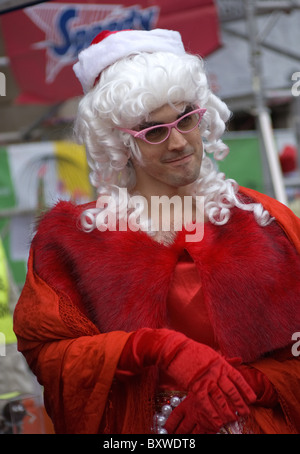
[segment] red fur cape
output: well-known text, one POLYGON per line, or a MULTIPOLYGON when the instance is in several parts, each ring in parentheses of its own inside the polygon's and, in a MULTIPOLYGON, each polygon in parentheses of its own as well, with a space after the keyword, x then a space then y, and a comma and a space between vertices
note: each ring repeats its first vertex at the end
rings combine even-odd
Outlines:
POLYGON ((204 239, 198 244, 185 242, 185 232, 180 232, 172 245, 168 247, 156 242, 142 232, 83 232, 78 225, 79 216, 84 208, 62 201, 42 219, 32 244, 26 282, 14 314, 14 326, 18 339, 18 345, 45 390, 45 403, 57 433, 148 433, 152 409, 146 410, 151 392, 143 379, 117 385, 114 376, 119 357, 128 338, 128 333, 141 327, 168 327, 166 301, 172 274, 179 256, 185 247, 194 260, 200 273, 205 300, 213 327, 223 354, 229 357, 238 356, 258 368, 270 378, 280 397, 284 414, 276 409, 252 408, 255 419, 261 431, 268 433, 284 431, 300 431, 299 394, 300 363, 296 358, 281 362, 270 352, 288 346, 289 353, 292 333, 300 331, 299 284, 300 221, 287 208, 267 197, 243 188, 243 194, 262 202, 277 220, 267 227, 258 226, 251 213, 235 209, 228 224, 224 226, 206 225, 204 239))
POLYGON ((229 222, 223 226, 205 225, 204 238, 200 243, 185 242, 186 231, 180 232, 172 246, 165 246, 154 241, 144 232, 100 232, 96 230, 88 234, 78 228, 78 219, 82 209, 67 202, 60 202, 42 221, 33 242, 35 257, 35 267, 38 275, 56 289, 69 294, 102 332, 118 330, 131 331, 144 327, 159 328, 169 326, 166 310, 166 300, 173 271, 180 254, 186 249, 194 261, 200 274, 205 301, 217 339, 223 353, 228 357, 237 356, 246 361, 252 361, 271 351, 284 347, 290 343, 292 334, 300 329, 300 264, 299 255, 276 222, 266 227, 259 227, 251 213, 235 209, 229 222))

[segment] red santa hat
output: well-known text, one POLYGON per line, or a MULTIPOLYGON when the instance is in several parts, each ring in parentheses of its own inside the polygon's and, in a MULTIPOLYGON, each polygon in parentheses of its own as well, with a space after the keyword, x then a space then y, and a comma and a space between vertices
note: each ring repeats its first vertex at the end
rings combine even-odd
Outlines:
POLYGON ((115 32, 103 31, 95 37, 90 46, 79 53, 78 61, 73 67, 74 71, 82 86, 84 93, 87 93, 94 85, 101 72, 106 68, 120 59, 139 52, 170 52, 180 55, 186 53, 179 32, 165 29, 154 29, 149 31, 143 30, 124 30, 115 32))

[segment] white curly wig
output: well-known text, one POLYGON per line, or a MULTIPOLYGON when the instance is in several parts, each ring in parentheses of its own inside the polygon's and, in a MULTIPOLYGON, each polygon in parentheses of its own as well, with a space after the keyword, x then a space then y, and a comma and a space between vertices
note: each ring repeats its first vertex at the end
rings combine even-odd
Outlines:
MULTIPOLYGON (((135 185, 135 173, 130 157, 142 160, 135 139, 128 134, 120 131, 117 127, 132 128, 147 120, 151 112, 166 104, 173 106, 179 103, 198 105, 207 110, 199 126, 203 138, 204 154, 199 177, 193 184, 191 196, 203 196, 205 213, 211 222, 218 225, 226 224, 230 217, 231 208, 236 206, 241 209, 253 212, 258 223, 263 226, 270 222, 270 216, 259 203, 243 204, 238 196, 238 185, 233 179, 226 179, 224 174, 218 172, 212 159, 206 154, 212 154, 216 161, 223 159, 229 151, 221 139, 230 115, 228 107, 215 95, 209 89, 203 61, 200 57, 188 54, 180 55, 164 52, 147 53, 143 52, 122 59, 103 70, 99 81, 82 99, 79 105, 77 118, 74 125, 76 137, 86 148, 88 162, 91 169, 90 177, 92 185, 96 187, 99 194, 109 194, 113 196, 120 187, 126 188, 131 195, 135 185)), ((87 213, 87 220, 82 223, 87 230, 95 225, 92 219, 97 214, 97 210, 92 210, 87 213)))

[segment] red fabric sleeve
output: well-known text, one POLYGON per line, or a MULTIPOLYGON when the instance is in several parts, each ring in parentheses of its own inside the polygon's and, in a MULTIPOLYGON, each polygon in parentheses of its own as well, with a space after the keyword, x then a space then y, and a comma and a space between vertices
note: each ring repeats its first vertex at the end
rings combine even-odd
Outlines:
POLYGON ((78 311, 74 305, 72 314, 73 320, 62 317, 62 298, 33 272, 32 254, 29 260, 27 278, 14 314, 14 327, 18 340, 18 348, 24 355, 28 363, 39 382, 44 387, 45 407, 53 422, 56 433, 98 433, 120 354, 130 334, 123 332, 115 332, 100 334, 96 327, 78 311))
POLYGON ((238 369, 247 382, 251 387, 254 391, 257 397, 253 405, 258 406, 269 408, 275 407, 278 403, 278 395, 273 385, 267 377, 267 376, 260 371, 252 367, 244 365, 241 365, 238 369))
POLYGON ((265 375, 272 384, 278 396, 278 405, 273 408, 265 409, 254 408, 253 416, 260 430, 266 433, 300 433, 300 414, 299 410, 300 396, 300 361, 299 357, 293 357, 289 346, 281 356, 273 354, 273 357, 263 359, 252 364, 253 367, 265 375))

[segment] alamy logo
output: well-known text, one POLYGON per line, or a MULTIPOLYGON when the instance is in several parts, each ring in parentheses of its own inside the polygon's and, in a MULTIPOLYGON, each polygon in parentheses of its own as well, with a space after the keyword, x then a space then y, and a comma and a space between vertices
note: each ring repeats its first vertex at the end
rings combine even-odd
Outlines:
POLYGON ((6 356, 6 338, 4 334, 5 333, 0 332, 0 357, 2 356, 6 356))
POLYGON ((0 96, 6 96, 6 78, 4 73, 0 72, 0 96))
POLYGON ((292 345, 292 349, 291 349, 293 356, 297 357, 300 356, 300 332, 295 332, 294 334, 293 332, 292 339, 293 341, 297 341, 292 345))
POLYGON ((293 73, 291 78, 293 82, 294 80, 295 82, 292 87, 292 95, 297 97, 298 96, 300 95, 300 72, 297 72, 293 73))
POLYGON ((204 197, 200 196, 188 196, 180 197, 178 194, 170 198, 166 196, 151 196, 149 202, 144 196, 137 195, 129 197, 126 188, 119 188, 117 197, 106 195, 101 195, 97 201, 96 206, 99 211, 94 220, 90 228, 96 228, 101 231, 125 231, 129 230, 134 231, 145 231, 151 234, 157 232, 174 232, 185 230, 186 234, 185 238, 187 242, 198 242, 203 239, 204 231, 204 197))
POLYGON ((52 83, 63 68, 75 62, 79 52, 88 46, 96 35, 104 30, 114 30, 137 29, 150 30, 155 27, 159 14, 159 7, 153 6, 143 9, 138 5, 127 7, 121 5, 99 4, 92 5, 88 4, 67 4, 61 3, 51 4, 47 3, 30 7, 24 9, 25 14, 29 17, 36 26, 45 33, 45 40, 32 45, 34 49, 46 49, 46 83, 52 83))

